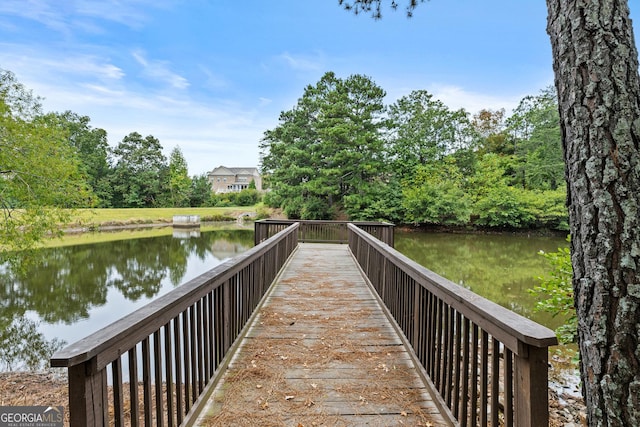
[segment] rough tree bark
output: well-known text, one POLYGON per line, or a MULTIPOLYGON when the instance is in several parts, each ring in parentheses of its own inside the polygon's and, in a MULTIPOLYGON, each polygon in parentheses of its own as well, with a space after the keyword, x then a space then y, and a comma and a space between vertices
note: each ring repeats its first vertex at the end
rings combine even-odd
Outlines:
POLYGON ((633 35, 627 0, 547 0, 549 14, 547 29, 551 39, 562 130, 568 192, 573 276, 583 387, 589 426, 640 426, 640 211, 640 86, 638 74, 638 56, 633 35))

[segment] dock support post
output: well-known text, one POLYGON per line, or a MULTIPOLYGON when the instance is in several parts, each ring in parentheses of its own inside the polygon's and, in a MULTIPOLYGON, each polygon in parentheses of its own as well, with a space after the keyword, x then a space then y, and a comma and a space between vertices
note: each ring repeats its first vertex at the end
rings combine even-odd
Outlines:
POLYGON ((107 399, 106 380, 106 370, 95 371, 95 358, 84 363, 69 367, 68 374, 69 386, 69 400, 70 422, 70 427, 102 427, 108 425, 105 408, 107 399))
POLYGON ((514 372, 516 384, 515 391, 515 425, 525 427, 544 427, 548 426, 549 411, 548 404, 548 347, 536 347, 524 345, 524 350, 520 356, 516 356, 515 361, 515 372, 514 372))

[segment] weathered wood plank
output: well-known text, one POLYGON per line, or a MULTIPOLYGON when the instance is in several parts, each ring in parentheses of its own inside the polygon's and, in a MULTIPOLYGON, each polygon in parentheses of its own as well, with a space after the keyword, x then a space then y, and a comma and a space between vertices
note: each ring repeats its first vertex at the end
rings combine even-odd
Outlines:
POLYGON ((281 275, 242 342, 223 379, 213 394, 207 414, 199 419, 201 425, 231 424, 235 421, 266 417, 283 425, 311 424, 323 420, 338 425, 426 425, 447 425, 415 367, 411 357, 362 276, 346 245, 314 244, 301 244, 281 275))

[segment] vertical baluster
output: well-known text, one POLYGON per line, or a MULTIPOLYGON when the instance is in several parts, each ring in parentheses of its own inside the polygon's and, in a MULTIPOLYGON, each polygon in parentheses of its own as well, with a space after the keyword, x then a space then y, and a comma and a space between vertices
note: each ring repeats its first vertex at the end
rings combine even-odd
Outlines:
POLYGON ((219 296, 220 290, 220 286, 212 291, 213 317, 212 333, 214 352, 214 371, 217 370, 219 364, 220 358, 219 354, 221 345, 220 344, 221 331, 220 328, 220 317, 221 312, 220 307, 220 300, 219 296))
POLYGON ((425 362, 424 357, 424 337, 425 335, 423 318, 425 318, 423 314, 423 288, 417 284, 414 284, 414 294, 415 292, 414 303, 413 328, 412 346, 416 355, 417 355, 418 359, 423 366, 425 362))
POLYGON ((191 407, 191 390, 190 383, 191 361, 191 357, 190 352, 191 348, 189 326, 189 318, 188 314, 189 308, 181 313, 182 321, 182 332, 184 352, 184 386, 185 390, 184 394, 185 408, 185 414, 188 413, 191 407))
POLYGON ((436 315, 436 327, 435 352, 435 356, 434 360, 435 364, 435 375, 431 378, 435 378, 435 387, 440 391, 440 375, 441 371, 442 351, 442 338, 443 318, 442 320, 443 312, 443 302, 439 299, 437 300, 436 315))
POLYGON ((410 308, 411 307, 410 300, 411 297, 410 294, 411 287, 410 286, 411 283, 407 275, 403 274, 402 288, 402 309, 401 316, 403 320, 403 327, 402 329, 406 336, 410 336, 411 332, 411 323, 409 322, 410 308))
POLYGON ((492 337, 491 372, 491 422, 492 426, 498 427, 499 411, 499 392, 500 370, 499 364, 500 362, 500 342, 496 339, 492 337))
POLYGON ((196 311, 194 306, 192 305, 189 309, 190 329, 189 327, 190 343, 190 353, 191 357, 189 362, 190 366, 191 378, 191 402, 195 403, 198 393, 198 379, 197 360, 198 356, 197 352, 196 331, 196 311))
POLYGON ((463 336, 462 341, 463 345, 462 354, 462 390, 461 395, 462 399, 461 406, 461 413, 459 419, 461 427, 466 427, 468 424, 468 417, 469 393, 470 367, 469 363, 470 339, 470 321, 465 317, 463 320, 463 336))
POLYGON ((513 427, 514 417, 513 410, 514 406, 513 395, 513 355, 511 351, 505 347, 504 356, 504 387, 505 427, 513 427))
POLYGON ((198 380, 197 382, 198 386, 198 395, 202 393, 204 386, 203 378, 204 376, 204 368, 203 361, 204 357, 203 336, 203 319, 202 300, 198 300, 195 305, 196 344, 195 348, 196 352, 198 380))
POLYGON ((181 425, 183 420, 183 414, 186 412, 184 408, 183 389, 182 364, 182 352, 180 324, 180 316, 176 316, 173 320, 173 333, 175 346, 174 351, 175 374, 176 378, 175 385, 176 383, 176 420, 178 425, 181 425))
POLYGON ((488 421, 487 412, 489 400, 488 399, 488 368, 489 364, 488 361, 489 355, 488 333, 483 330, 481 334, 481 374, 480 383, 481 387, 480 402, 480 425, 484 427, 488 425, 488 421))
POLYGON ((463 351, 461 347, 462 335, 462 318, 461 313, 456 311, 455 318, 455 361, 454 365, 455 369, 455 373, 453 385, 453 402, 452 406, 454 416, 457 420, 459 415, 461 376, 461 356, 463 351))
POLYGON ((114 420, 116 427, 124 426, 124 410, 123 393, 122 370, 122 365, 121 358, 119 357, 112 362, 113 397, 114 411, 114 420))
POLYGON ((471 350, 472 348, 471 373, 470 383, 471 389, 471 409, 470 413, 471 425, 473 427, 477 426, 478 418, 478 373, 479 333, 477 325, 473 323, 472 332, 471 350))
POLYGON ((216 314, 214 328, 215 328, 216 346, 216 369, 217 369, 223 357, 224 337, 224 317, 223 300, 222 296, 223 290, 222 285, 215 290, 215 300, 216 314))
POLYGON ((448 367, 447 366, 446 384, 447 388, 446 397, 447 406, 451 409, 452 395, 454 393, 453 386, 453 372, 455 363, 454 362, 455 327, 454 318, 454 309, 448 305, 447 315, 449 324, 448 329, 448 345, 447 343, 448 354, 446 359, 448 367))
POLYGON ((162 367, 162 354, 161 335, 159 330, 156 330, 153 334, 153 354, 155 382, 155 391, 156 413, 156 425, 159 427, 163 427, 164 423, 163 420, 164 416, 163 401, 163 390, 162 367))
POLYGON ((441 363, 442 368, 439 376, 440 378, 440 385, 439 390, 440 394, 448 405, 449 404, 446 400, 447 391, 449 387, 447 383, 448 375, 448 357, 449 353, 448 348, 450 344, 449 341, 449 331, 450 327, 449 316, 449 306, 443 303, 441 314, 443 319, 442 332, 442 349, 440 353, 441 363))
POLYGON ((208 293, 204 298, 204 332, 205 366, 205 376, 207 383, 213 375, 213 364, 212 360, 214 356, 213 355, 211 338, 212 326, 211 293, 208 293))
POLYGON ((231 343, 231 334, 230 332, 232 327, 231 324, 232 320, 231 311, 232 300, 231 295, 231 278, 222 284, 222 307, 224 314, 221 325, 223 333, 222 336, 224 337, 223 346, 223 352, 222 357, 226 356, 227 351, 230 347, 231 343))
POLYGON ((148 337, 142 341, 142 358, 143 378, 142 376, 144 414, 143 414, 145 425, 145 427, 151 426, 152 414, 152 401, 151 378, 150 355, 150 341, 148 337))
POLYGON ((436 355, 437 345, 437 339, 438 317, 437 307, 439 299, 432 293, 430 293, 430 317, 429 338, 430 360, 430 365, 429 374, 432 379, 436 379, 436 371, 437 359, 436 355))
POLYGON ((164 329, 165 373, 166 395, 167 409, 167 415, 168 427, 174 427, 174 420, 175 408, 174 395, 173 391, 174 387, 172 363, 173 358, 171 328, 171 322, 164 325, 164 329))
POLYGON ((131 417, 131 427, 139 427, 139 410, 138 387, 138 367, 137 346, 135 346, 128 351, 129 378, 131 417))

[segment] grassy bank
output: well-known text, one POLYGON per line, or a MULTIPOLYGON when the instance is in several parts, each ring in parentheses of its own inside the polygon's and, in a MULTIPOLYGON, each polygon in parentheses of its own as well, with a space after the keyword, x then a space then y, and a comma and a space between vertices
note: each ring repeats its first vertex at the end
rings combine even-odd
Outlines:
POLYGON ((87 228, 98 228, 108 226, 121 226, 141 224, 170 224, 174 215, 199 215, 202 221, 225 221, 234 220, 240 215, 244 213, 257 214, 262 208, 261 204, 247 207, 214 207, 192 208, 138 208, 104 209, 80 209, 76 210, 70 223, 65 225, 66 228, 82 227, 87 228))
MULTIPOLYGON (((138 228, 124 228, 110 231, 96 232, 67 233, 61 238, 57 238, 45 239, 42 243, 41 247, 50 247, 73 246, 108 242, 131 239, 140 239, 171 235, 173 234, 173 228, 168 224, 165 226, 138 228)), ((252 223, 246 223, 242 226, 236 222, 209 224, 201 226, 200 231, 204 232, 216 230, 254 229, 252 223)))
MULTIPOLYGON (((172 235, 173 231, 171 226, 174 215, 199 215, 202 222, 209 222, 201 226, 201 231, 205 231, 243 228, 235 222, 240 215, 249 214, 253 217, 269 215, 270 211, 264 208, 262 204, 245 207, 170 208, 83 209, 75 209, 71 221, 63 226, 65 233, 62 238, 45 239, 42 243, 41 247, 54 247, 98 243, 103 242, 137 238, 137 239, 168 235, 172 235), (85 233, 85 231, 114 230, 118 232, 92 233, 85 233), (158 225, 158 227, 139 228, 135 226, 147 226, 158 225), (219 222, 216 225, 210 222, 219 222)), ((244 227, 253 227, 246 223, 244 227)))

